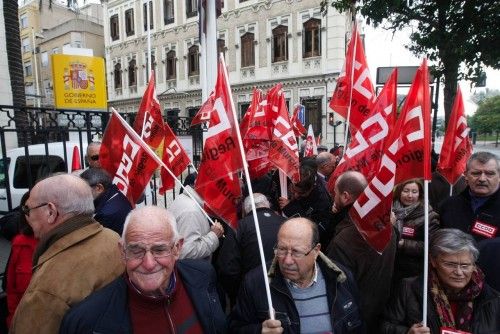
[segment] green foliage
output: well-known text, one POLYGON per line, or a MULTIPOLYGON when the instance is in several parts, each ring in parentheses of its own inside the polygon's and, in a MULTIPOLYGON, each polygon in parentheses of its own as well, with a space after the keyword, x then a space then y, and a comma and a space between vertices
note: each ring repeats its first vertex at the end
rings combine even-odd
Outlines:
POLYGON ((486 99, 480 103, 478 108, 475 113, 470 119, 470 123, 469 126, 475 131, 482 133, 492 133, 500 131, 500 95, 492 97, 486 99))

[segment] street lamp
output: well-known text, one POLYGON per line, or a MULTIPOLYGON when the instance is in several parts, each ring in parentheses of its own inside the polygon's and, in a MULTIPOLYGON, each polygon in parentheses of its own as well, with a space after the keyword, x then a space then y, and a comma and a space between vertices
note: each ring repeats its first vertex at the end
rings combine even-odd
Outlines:
POLYGON ((337 121, 332 124, 332 125, 334 129, 334 133, 333 131, 334 137, 334 148, 336 145, 336 127, 341 125, 342 123, 342 121, 337 121))

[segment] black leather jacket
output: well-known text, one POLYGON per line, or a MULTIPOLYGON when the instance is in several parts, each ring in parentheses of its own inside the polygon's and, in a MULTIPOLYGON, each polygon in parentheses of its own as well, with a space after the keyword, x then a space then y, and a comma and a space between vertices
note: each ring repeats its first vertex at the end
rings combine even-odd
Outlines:
MULTIPOLYGON (((383 318, 381 333, 388 334, 406 334, 411 326, 422 321, 422 304, 423 282, 422 276, 404 279, 397 294, 392 299, 387 306, 383 318)), ((492 289, 485 283, 483 290, 479 296, 474 300, 471 333, 478 334, 500 334, 500 293, 492 289)), ((431 334, 439 334, 441 324, 433 301, 429 291, 428 298, 428 304, 427 325, 431 330, 431 334)))

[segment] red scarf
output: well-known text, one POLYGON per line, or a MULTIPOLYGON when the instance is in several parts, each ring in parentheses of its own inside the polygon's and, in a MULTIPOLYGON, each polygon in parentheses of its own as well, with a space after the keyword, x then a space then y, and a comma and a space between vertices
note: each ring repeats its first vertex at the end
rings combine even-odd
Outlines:
POLYGON ((436 306, 437 312, 439 316, 442 327, 447 327, 465 331, 470 331, 473 312, 473 307, 474 299, 478 297, 483 288, 484 282, 484 275, 480 269, 476 268, 473 273, 470 281, 462 290, 457 293, 452 292, 444 289, 441 285, 435 269, 431 269, 429 272, 429 284, 431 295, 436 306), (453 313, 450 303, 453 303, 457 305, 456 314, 453 313))

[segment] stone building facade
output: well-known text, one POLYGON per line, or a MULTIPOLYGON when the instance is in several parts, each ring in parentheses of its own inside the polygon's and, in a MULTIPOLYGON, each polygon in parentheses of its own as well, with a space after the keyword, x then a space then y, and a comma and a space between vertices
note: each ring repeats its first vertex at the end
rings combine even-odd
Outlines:
MULTIPOLYGON (((343 127, 335 128, 329 124, 334 121, 328 102, 335 86, 336 79, 344 64, 346 40, 351 24, 349 15, 336 12, 332 9, 324 16, 320 11, 320 0, 223 0, 222 15, 217 19, 217 43, 219 52, 223 52, 229 71, 229 78, 237 111, 241 117, 251 102, 253 88, 257 87, 265 91, 281 81, 290 110, 298 102, 305 106, 305 123, 313 125, 316 135, 321 134, 322 143, 330 147, 343 140, 343 127)), ((197 0, 159 0, 151 2, 150 22, 152 53, 152 66, 156 73, 156 89, 166 116, 193 116, 202 104, 199 71, 199 58, 197 0)), ((109 0, 104 5, 104 36, 109 105, 123 112, 136 112, 147 83, 147 29, 145 21, 146 5, 143 1, 125 0, 109 0)))

